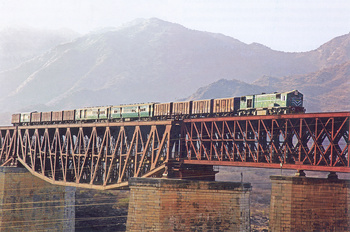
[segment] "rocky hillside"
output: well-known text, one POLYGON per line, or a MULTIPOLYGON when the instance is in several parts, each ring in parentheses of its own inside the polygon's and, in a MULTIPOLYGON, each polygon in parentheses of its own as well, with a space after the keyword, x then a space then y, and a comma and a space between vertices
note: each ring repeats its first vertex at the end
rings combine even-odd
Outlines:
MULTIPOLYGON (((288 53, 276 51, 259 44, 246 44, 224 35, 192 30, 176 24, 154 19, 137 20, 121 28, 108 29, 85 35, 70 42, 63 43, 55 41, 55 46, 49 49, 46 45, 39 49, 34 48, 30 50, 40 50, 40 55, 30 59, 34 54, 27 56, 24 47, 6 51, 6 56, 10 57, 19 51, 22 62, 17 67, 0 71, 0 92, 1 124, 9 124, 10 114, 14 112, 39 110, 40 111, 77 108, 87 106, 132 103, 155 101, 160 102, 173 101, 187 97, 198 90, 190 99, 221 97, 297 88, 305 93, 324 92, 331 93, 343 91, 339 98, 347 99, 346 85, 335 86, 346 79, 346 67, 350 54, 350 34, 341 36, 323 45, 317 50, 300 53, 288 53), (330 82, 321 90, 310 90, 319 87, 314 84, 319 83, 318 76, 327 75, 337 75, 338 81, 333 81, 333 76, 327 76, 330 82)), ((338 107, 330 109, 319 104, 319 110, 343 110, 338 107)), ((313 95, 318 101, 322 99, 313 95)))

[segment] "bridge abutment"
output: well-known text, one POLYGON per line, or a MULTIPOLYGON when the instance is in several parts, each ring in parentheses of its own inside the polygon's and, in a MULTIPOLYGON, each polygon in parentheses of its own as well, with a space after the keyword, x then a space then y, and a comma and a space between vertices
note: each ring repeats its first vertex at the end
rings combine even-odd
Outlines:
POLYGON ((251 185, 248 183, 239 183, 206 181, 171 179, 157 179, 133 178, 129 181, 130 191, 130 197, 127 224, 127 231, 228 231, 250 231, 250 199, 251 185))
POLYGON ((10 167, 0 167, 0 231, 75 231, 75 187, 70 187, 57 186, 46 182, 34 176, 24 168, 10 167))
POLYGON ((272 186, 269 222, 270 231, 274 232, 285 231, 322 231, 327 232, 331 231, 336 232, 350 230, 350 181, 333 178, 321 178, 297 177, 271 176, 272 186))

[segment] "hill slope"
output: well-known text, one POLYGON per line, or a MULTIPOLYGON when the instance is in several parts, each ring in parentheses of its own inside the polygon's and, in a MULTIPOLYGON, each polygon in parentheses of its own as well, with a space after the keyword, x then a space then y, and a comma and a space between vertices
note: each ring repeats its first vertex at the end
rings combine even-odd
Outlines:
MULTIPOLYGON (((123 28, 103 30, 83 36, 71 42, 59 45, 47 51, 46 53, 26 61, 16 68, 0 72, 1 90, 0 105, 1 109, 8 114, 19 111, 46 110, 54 110, 87 106, 157 101, 161 102, 172 101, 188 96, 199 88, 205 86, 200 96, 192 96, 191 100, 196 98, 246 94, 254 92, 270 91, 294 88, 303 89, 297 86, 303 85, 312 75, 334 69, 333 73, 342 74, 337 71, 350 58, 350 34, 336 38, 313 51, 300 53, 289 53, 274 51, 260 44, 245 44, 235 39, 219 34, 191 30, 179 25, 156 19, 136 20, 123 28), (210 87, 207 86, 221 79, 237 79, 232 84, 235 91, 229 90, 227 84, 219 82, 210 87), (211 87, 221 84, 221 88, 215 90, 211 87), (288 80, 294 79, 293 85, 288 80), (204 93, 205 89, 213 91, 204 93), (272 83, 276 78, 276 84, 272 83), (266 81, 271 83, 267 86, 266 81)), ((345 87, 334 88, 328 84, 330 94, 341 90, 346 94, 345 87)), ((343 66, 343 80, 347 68, 343 66)), ((307 89, 312 88, 313 80, 307 89)), ((331 85, 339 83, 335 81, 331 85)))

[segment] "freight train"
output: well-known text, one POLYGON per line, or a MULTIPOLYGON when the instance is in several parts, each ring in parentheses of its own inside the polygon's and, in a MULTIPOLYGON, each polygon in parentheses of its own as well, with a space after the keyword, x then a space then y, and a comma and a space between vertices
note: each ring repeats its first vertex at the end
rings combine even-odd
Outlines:
POLYGON ((101 122, 116 122, 138 120, 164 120, 171 119, 180 120, 188 118, 205 117, 240 116, 255 115, 270 115, 279 114, 302 113, 306 112, 303 106, 303 94, 296 90, 287 92, 266 94, 265 93, 238 97, 214 99, 176 102, 162 103, 150 103, 112 106, 92 107, 70 110, 43 112, 33 112, 13 114, 11 123, 16 126, 21 125, 55 124, 68 123, 101 122))

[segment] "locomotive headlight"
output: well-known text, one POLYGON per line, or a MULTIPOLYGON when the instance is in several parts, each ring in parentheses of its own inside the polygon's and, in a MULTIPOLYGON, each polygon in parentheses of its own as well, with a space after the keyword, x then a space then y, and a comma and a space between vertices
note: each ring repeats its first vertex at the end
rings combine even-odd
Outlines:
POLYGON ((296 90, 295 89, 294 95, 298 96, 296 95, 298 95, 298 91, 296 90))

